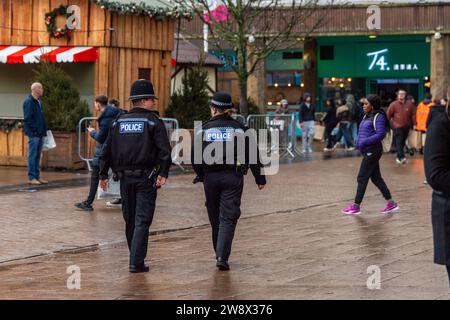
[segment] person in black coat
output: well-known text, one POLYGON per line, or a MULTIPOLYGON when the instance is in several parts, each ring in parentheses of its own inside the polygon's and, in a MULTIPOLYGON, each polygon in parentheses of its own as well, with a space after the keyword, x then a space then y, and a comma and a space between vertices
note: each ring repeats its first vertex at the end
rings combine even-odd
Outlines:
POLYGON ((336 107, 333 99, 327 99, 326 102, 326 113, 323 119, 322 120, 325 126, 325 130, 328 142, 326 147, 323 151, 331 151, 335 144, 334 138, 332 134, 333 129, 335 128, 338 122, 336 115, 336 107))
POLYGON ((432 222, 434 246, 434 263, 446 266, 450 283, 450 121, 449 108, 447 104, 447 109, 435 108, 432 116, 432 120, 429 123, 424 151, 424 164, 426 177, 429 184, 433 189, 432 202, 432 222))
POLYGON ((108 105, 108 98, 105 96, 97 96, 95 99, 95 108, 97 112, 102 112, 97 121, 100 129, 97 131, 89 126, 88 130, 90 135, 97 143, 96 144, 94 156, 92 163, 91 184, 88 196, 86 200, 75 204, 78 209, 86 211, 93 211, 92 205, 95 199, 95 196, 97 192, 99 181, 99 159, 102 152, 104 142, 105 142, 108 136, 110 126, 120 113, 119 109, 111 105, 108 105))

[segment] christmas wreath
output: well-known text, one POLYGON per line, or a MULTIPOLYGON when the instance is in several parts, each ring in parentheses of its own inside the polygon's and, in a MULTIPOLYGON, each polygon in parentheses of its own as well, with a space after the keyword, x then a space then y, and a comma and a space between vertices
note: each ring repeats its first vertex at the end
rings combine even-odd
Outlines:
POLYGON ((70 40, 73 32, 73 30, 68 28, 67 24, 62 28, 58 27, 56 20, 57 16, 63 16, 68 19, 72 15, 67 12, 68 6, 61 5, 59 8, 56 8, 52 11, 45 14, 45 21, 47 28, 48 32, 52 38, 65 38, 70 40))

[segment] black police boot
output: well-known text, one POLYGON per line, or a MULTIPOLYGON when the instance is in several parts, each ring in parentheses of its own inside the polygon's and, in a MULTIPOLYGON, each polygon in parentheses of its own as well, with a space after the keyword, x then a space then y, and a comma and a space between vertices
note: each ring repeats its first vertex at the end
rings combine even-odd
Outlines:
POLYGON ((224 260, 221 258, 217 258, 217 262, 216 264, 217 268, 221 271, 228 271, 230 268, 228 262, 224 260))
POLYGON ((147 265, 144 264, 139 266, 134 265, 130 265, 129 270, 130 273, 144 273, 149 272, 149 268, 150 269, 147 265))
POLYGON ((74 206, 81 210, 88 211, 93 211, 93 209, 92 205, 88 203, 85 201, 82 202, 74 204, 76 205, 74 206))

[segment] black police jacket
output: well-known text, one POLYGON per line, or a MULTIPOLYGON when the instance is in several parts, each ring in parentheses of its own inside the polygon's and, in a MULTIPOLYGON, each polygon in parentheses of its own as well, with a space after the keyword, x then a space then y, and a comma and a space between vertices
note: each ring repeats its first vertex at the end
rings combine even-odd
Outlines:
POLYGON ((430 123, 427 130, 426 141, 424 149, 424 165, 427 181, 434 190, 442 192, 449 196, 450 196, 450 121, 444 109, 434 111, 433 119, 430 123))
POLYGON ((245 168, 250 168, 257 184, 262 185, 266 185, 266 178, 261 172, 263 166, 260 160, 260 155, 255 137, 248 132, 248 128, 226 114, 222 114, 214 117, 202 124, 202 126, 194 130, 194 141, 191 152, 191 159, 193 168, 199 178, 203 180, 205 172, 227 170, 236 170, 244 173, 245 168))
POLYGON ((159 165, 159 175, 167 178, 171 164, 171 148, 168 136, 163 122, 159 117, 157 112, 137 107, 125 114, 120 115, 114 122, 111 127, 100 158, 100 179, 107 179, 109 168, 116 172, 127 170, 152 170, 159 165))

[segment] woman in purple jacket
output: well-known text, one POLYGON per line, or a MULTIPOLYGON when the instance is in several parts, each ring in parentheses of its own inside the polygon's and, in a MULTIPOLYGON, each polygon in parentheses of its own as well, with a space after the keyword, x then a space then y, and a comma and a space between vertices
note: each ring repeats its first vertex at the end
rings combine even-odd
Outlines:
POLYGON ((364 109, 365 115, 360 125, 359 134, 356 145, 363 155, 363 158, 357 180, 358 184, 355 200, 353 204, 341 211, 343 214, 361 214, 360 207, 370 178, 381 192, 387 201, 387 205, 380 213, 389 213, 398 209, 398 205, 392 200, 392 196, 381 175, 379 161, 383 152, 382 141, 384 138, 389 125, 387 119, 385 112, 381 108, 381 100, 379 96, 371 94, 364 101, 364 109))

